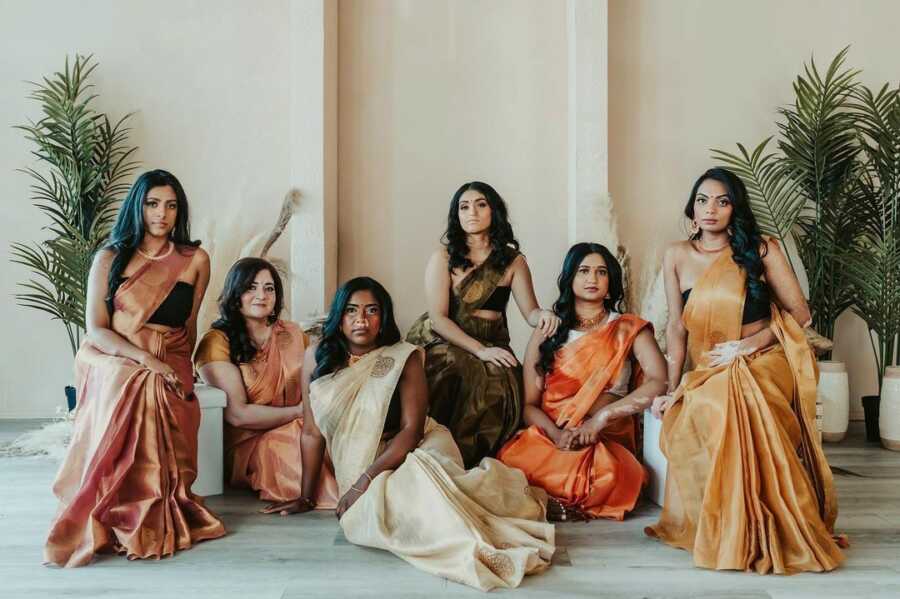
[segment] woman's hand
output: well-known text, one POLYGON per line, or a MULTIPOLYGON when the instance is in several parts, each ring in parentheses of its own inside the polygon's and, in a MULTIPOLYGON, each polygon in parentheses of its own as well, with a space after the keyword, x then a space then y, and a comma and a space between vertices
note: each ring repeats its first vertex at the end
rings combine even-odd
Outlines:
POLYGON ((271 504, 260 510, 260 513, 270 514, 277 513, 283 516, 295 513, 303 513, 313 510, 315 506, 315 502, 303 497, 294 500, 276 503, 271 504))
POLYGON ((183 395, 183 390, 181 382, 174 370, 170 365, 163 361, 148 353, 140 362, 147 369, 163 377, 167 385, 177 393, 183 395))
POLYGON ((655 398, 651 406, 651 414, 658 419, 662 419, 663 415, 671 406, 674 400, 673 395, 662 395, 655 398))
POLYGON ((739 356, 752 354, 754 350, 746 346, 743 340, 735 340, 720 343, 715 345, 707 354, 709 358, 709 366, 714 367, 723 366, 731 363, 739 356))
POLYGON ((561 450, 570 450, 575 431, 568 429, 561 429, 553 440, 557 448, 561 450))
POLYGON ((544 338, 548 338, 555 334, 556 331, 561 323, 561 319, 556 314, 550 310, 543 309, 539 311, 536 328, 540 330, 544 337, 544 338))
POLYGON ((363 474, 340 499, 334 513, 339 520, 345 512, 360 498, 367 489, 371 480, 367 475, 363 474))
POLYGON ((573 431, 572 449, 577 449, 596 444, 600 439, 600 435, 609 422, 608 412, 601 411, 573 431))
POLYGON ((516 367, 518 363, 514 355, 509 351, 499 347, 484 347, 475 354, 481 361, 492 363, 500 367, 516 367))

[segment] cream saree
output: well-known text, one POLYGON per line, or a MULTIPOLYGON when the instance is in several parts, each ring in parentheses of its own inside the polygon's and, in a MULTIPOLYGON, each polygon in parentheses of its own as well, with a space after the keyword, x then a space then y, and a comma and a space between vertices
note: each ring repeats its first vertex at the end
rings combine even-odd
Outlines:
POLYGON ((646 531, 672 545, 692 552, 695 565, 706 568, 748 570, 789 574, 804 571, 827 571, 836 568, 844 558, 831 535, 837 511, 831 472, 815 431, 816 363, 802 330, 789 314, 772 305, 770 325, 779 342, 753 355, 739 357, 726 366, 709 367, 707 352, 719 342, 739 339, 747 274, 733 262, 731 251, 727 249, 697 281, 682 316, 688 332, 688 355, 694 369, 685 374, 675 394, 675 404, 665 413, 660 447, 669 460, 665 499, 660 521, 646 531))
MULTIPOLYGON (((463 470, 461 455, 447 429, 428 418, 422 442, 396 470, 383 472, 374 479, 364 494, 343 515, 340 524, 349 542, 390 551, 421 570, 486 591, 495 587, 518 587, 524 575, 546 570, 554 551, 554 527, 545 520, 546 494, 529 486, 524 474, 493 459, 485 459, 478 468, 463 470)), ((406 361, 416 350, 416 346, 402 342, 372 351, 355 364, 311 383, 309 404, 331 454, 340 493, 345 493, 377 456, 382 447, 381 436, 388 407, 406 361)))

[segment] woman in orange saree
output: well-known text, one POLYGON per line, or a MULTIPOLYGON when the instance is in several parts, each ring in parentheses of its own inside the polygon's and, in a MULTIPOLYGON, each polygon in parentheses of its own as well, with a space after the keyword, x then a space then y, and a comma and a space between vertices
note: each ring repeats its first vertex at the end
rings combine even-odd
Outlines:
POLYGON ((841 563, 844 557, 831 535, 838 510, 830 470, 815 429, 816 363, 801 326, 808 326, 811 316, 797 281, 776 241, 762 238, 748 204, 745 187, 738 177, 724 169, 711 169, 697 180, 684 213, 695 222, 691 240, 674 244, 665 254, 664 267, 669 314, 668 335, 670 395, 656 399, 653 412, 665 411, 660 447, 669 460, 665 499, 660 521, 646 532, 671 545, 689 550, 697 567, 789 574, 804 571, 830 571, 841 563), (682 378, 681 371, 686 357, 691 368, 682 378))
POLYGON ((199 407, 192 394, 193 382, 190 354, 195 338, 197 313, 209 276, 209 256, 190 240, 187 199, 181 186, 173 175, 161 170, 144 173, 134 184, 122 206, 107 247, 96 255, 89 277, 86 314, 87 336, 74 360, 78 403, 72 440, 53 487, 61 505, 49 532, 44 554, 46 562, 64 566, 87 565, 97 553, 117 552, 131 559, 165 557, 196 542, 225 535, 224 526, 189 489, 196 476, 199 407))
POLYGON ((579 242, 568 251, 558 282, 560 296, 553 306, 562 323, 556 335, 548 339, 537 333, 532 336, 523 362, 525 394, 524 418, 529 427, 519 432, 500 451, 497 459, 524 472, 530 484, 541 487, 551 496, 550 517, 560 520, 599 518, 623 519, 626 512, 633 509, 645 480, 644 469, 635 456, 635 415, 650 406, 654 397, 665 390, 665 362, 648 323, 635 316, 616 312, 624 295, 621 266, 604 245, 579 242), (632 377, 632 360, 641 372, 643 376, 632 377), (640 378, 640 384, 629 393, 629 381, 640 378))
MULTIPOLYGON (((268 262, 259 258, 242 258, 228 272, 219 302, 220 317, 200 341, 194 357, 195 366, 205 381, 225 391, 227 398, 225 413, 225 467, 230 486, 251 488, 259 492, 260 499, 270 501, 288 501, 301 496, 302 465, 300 440, 303 427, 300 380, 302 361, 309 340, 298 324, 278 319, 283 307, 283 285, 277 270, 268 262)), ((316 495, 317 507, 332 510, 337 504, 337 485, 329 466, 322 471, 316 495)))

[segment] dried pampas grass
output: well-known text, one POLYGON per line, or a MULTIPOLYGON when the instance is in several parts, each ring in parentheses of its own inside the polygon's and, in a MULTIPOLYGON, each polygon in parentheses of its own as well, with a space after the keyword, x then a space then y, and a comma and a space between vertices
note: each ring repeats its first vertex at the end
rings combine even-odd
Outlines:
POLYGON ((36 430, 24 433, 10 443, 0 444, 0 457, 47 457, 59 461, 64 458, 72 435, 74 418, 73 414, 60 407, 57 410, 57 416, 55 420, 36 430))
POLYGON ((654 328, 655 337, 662 351, 666 351, 665 329, 668 321, 668 309, 662 268, 658 266, 655 261, 647 266, 645 279, 647 284, 641 298, 639 309, 640 316, 651 323, 654 328))

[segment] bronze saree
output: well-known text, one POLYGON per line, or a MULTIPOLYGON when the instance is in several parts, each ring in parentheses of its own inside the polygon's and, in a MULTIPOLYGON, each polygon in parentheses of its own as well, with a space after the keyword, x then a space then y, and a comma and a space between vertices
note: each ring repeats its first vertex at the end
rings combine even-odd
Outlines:
POLYGON ((752 355, 739 357, 726 366, 709 367, 707 353, 717 343, 739 339, 747 274, 733 262, 731 251, 727 249, 698 280, 682 313, 688 333, 688 356, 693 369, 685 374, 675 394, 675 402, 664 416, 660 447, 669 460, 663 511, 658 523, 646 531, 669 544, 690 551, 696 566, 717 569, 751 570, 761 573, 789 574, 804 571, 830 571, 844 559, 831 534, 837 513, 831 472, 816 434, 815 417, 817 366, 803 332, 790 315, 772 304, 770 327, 779 342, 752 355))
MULTIPOLYGON (((281 502, 295 499, 301 495, 302 466, 301 449, 302 419, 297 419, 269 430, 237 427, 225 422, 225 473, 230 486, 250 488, 259 492, 260 500, 281 502)), ((300 375, 307 338, 300 326, 293 322, 279 320, 273 324, 269 339, 250 362, 238 364, 246 392, 247 401, 252 404, 276 407, 296 406, 301 403, 300 375)), ((211 328, 200 342, 194 356, 195 367, 199 369, 207 363, 219 361, 231 363, 228 338, 225 332, 211 328)), ((337 504, 337 487, 330 466, 327 462, 323 468, 316 497, 317 509, 334 509, 337 504)))
POLYGON ((78 400, 73 436, 67 454, 52 489, 61 503, 45 544, 45 561, 63 566, 87 565, 96 553, 117 552, 131 558, 162 558, 202 540, 220 537, 226 533, 222 524, 189 489, 196 476, 199 405, 193 397, 193 381, 188 332, 184 327, 163 333, 144 326, 150 316, 170 293, 184 269, 190 264, 193 248, 179 248, 164 259, 146 263, 119 287, 115 297, 111 328, 133 344, 149 352, 174 368, 184 391, 172 390, 160 375, 127 358, 104 354, 85 340, 75 358, 75 372, 78 400))
MULTIPOLYGON (((429 387, 430 416, 450 430, 462 454, 466 467, 474 467, 484 456, 493 456, 520 426, 522 397, 521 367, 507 368, 483 361, 466 350, 450 343, 432 330, 430 318, 426 312, 412 326, 405 340, 425 348, 426 355, 426 375, 429 387)), ((502 280, 505 271, 485 263, 469 272, 455 289, 451 290, 449 316, 464 332, 488 347, 500 347, 509 350, 509 333, 505 314, 498 320, 489 320, 473 315, 489 298, 502 280)))
MULTIPOLYGON (((547 568, 554 550, 554 527, 545 520, 546 495, 539 489, 530 487, 523 473, 488 458, 476 468, 464 470, 459 451, 447 429, 428 417, 423 440, 396 470, 381 472, 339 521, 347 539, 354 544, 388 550, 423 571, 483 590, 518 586, 524 575, 540 572, 547 568)), ((407 359, 418 359, 415 346, 402 342, 372 351, 355 364, 311 383, 309 404, 331 454, 340 493, 345 493, 384 448, 381 436, 388 407, 407 359)))

